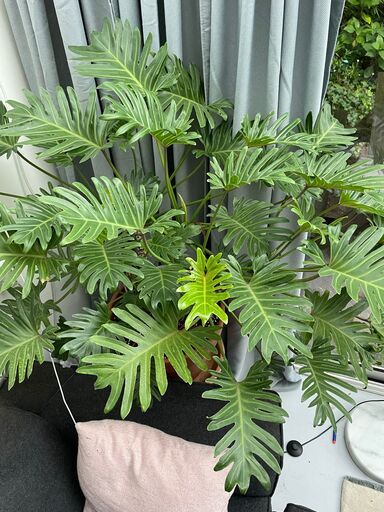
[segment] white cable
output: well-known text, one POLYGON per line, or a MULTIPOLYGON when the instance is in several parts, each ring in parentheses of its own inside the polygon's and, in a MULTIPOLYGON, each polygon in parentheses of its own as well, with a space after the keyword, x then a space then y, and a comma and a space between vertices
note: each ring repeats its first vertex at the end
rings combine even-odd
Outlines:
POLYGON ((64 404, 74 424, 75 425, 76 425, 76 421, 66 401, 64 393, 55 365, 51 352, 49 352, 50 357, 55 375, 59 388, 62 398, 64 404))

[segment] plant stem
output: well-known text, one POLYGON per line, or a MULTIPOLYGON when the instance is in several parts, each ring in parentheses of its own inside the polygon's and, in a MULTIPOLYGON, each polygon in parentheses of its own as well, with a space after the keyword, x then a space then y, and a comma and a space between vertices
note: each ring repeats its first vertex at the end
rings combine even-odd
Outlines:
POLYGON ((69 183, 57 176, 44 169, 37 164, 30 160, 24 155, 19 151, 16 151, 16 153, 20 158, 40 172, 54 180, 55 180, 64 186, 70 187, 73 188, 73 186, 69 183))
POLYGON ((1 197, 2 196, 14 198, 20 199, 18 198, 22 198, 25 196, 22 196, 14 194, 2 192, 0 192, 1 197))
POLYGON ((59 304, 61 302, 68 296, 73 292, 71 288, 69 288, 69 290, 62 295, 59 299, 55 300, 55 304, 59 304))
POLYGON ((115 166, 105 150, 102 150, 102 154, 103 154, 113 173, 113 174, 123 182, 124 182, 123 177, 115 166))
POLYGON ((142 240, 141 240, 145 251, 153 257, 162 263, 168 265, 169 263, 170 262, 166 260, 152 251, 149 245, 148 245, 144 235, 143 234, 142 240))
POLYGON ((167 192, 173 208, 178 209, 178 205, 177 201, 169 174, 168 164, 167 157, 167 152, 166 148, 161 145, 158 141, 156 141, 162 166, 164 170, 165 183, 167 192))
POLYGON ((305 186, 297 196, 298 197, 291 197, 285 202, 283 201, 281 205, 278 210, 279 210, 280 213, 288 206, 293 202, 296 200, 296 201, 308 190, 309 186, 306 184, 305 186))
POLYGON ((131 152, 133 157, 134 167, 135 172, 137 172, 138 167, 137 166, 137 160, 135 150, 136 149, 131 147, 131 152))
POLYGON ((186 160, 191 151, 191 147, 185 147, 182 155, 178 163, 173 172, 170 176, 170 180, 172 180, 176 175, 186 160))
POLYGON ((227 192, 225 192, 222 196, 221 200, 219 202, 216 206, 215 212, 211 219, 210 223, 205 235, 203 245, 203 247, 204 251, 206 247, 212 230, 214 226, 218 213, 226 198, 227 194, 227 192))

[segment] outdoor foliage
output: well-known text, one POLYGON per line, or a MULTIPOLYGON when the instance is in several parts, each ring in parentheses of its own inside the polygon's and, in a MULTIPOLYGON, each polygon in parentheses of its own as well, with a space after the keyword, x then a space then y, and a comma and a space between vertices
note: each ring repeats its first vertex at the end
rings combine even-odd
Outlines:
POLYGON ((276 395, 270 392, 271 376, 280 363, 297 364, 303 377, 303 397, 315 411, 315 425, 335 420, 335 409, 346 414, 345 403, 353 387, 343 377, 354 376, 365 384, 369 368, 383 356, 384 304, 383 200, 384 178, 378 166, 347 163, 355 135, 334 118, 326 104, 316 119, 288 121, 287 116, 246 117, 237 132, 231 123, 232 105, 225 99, 207 104, 202 81, 195 66, 186 67, 164 47, 153 53, 150 35, 142 45, 139 31, 119 21, 113 26, 107 21, 101 32, 93 33, 90 46, 71 48, 79 60, 79 73, 99 79, 103 108, 99 114, 95 92, 91 92, 87 106, 81 106, 74 89, 59 89, 52 98, 46 90, 37 96, 27 92, 25 104, 9 100, 7 112, 0 106, 0 153, 9 157, 15 150, 24 157, 22 145, 34 145, 44 171, 44 161, 64 165, 93 158, 105 158, 111 168, 111 175, 74 183, 53 183, 39 193, 15 199, 14 208, 0 207, 0 291, 12 294, 0 304, 0 372, 8 373, 10 387, 29 376, 35 363, 43 362, 43 349, 58 350, 78 360, 80 373, 96 376, 96 389, 111 388, 105 411, 111 410, 121 399, 121 415, 126 418, 136 400, 147 411, 154 396, 160 397, 167 391, 169 366, 185 383, 192 383, 191 363, 205 371, 214 354, 221 371, 211 370, 212 388, 204 396, 217 401, 217 411, 211 419, 209 430, 225 430, 216 447, 218 469, 230 466, 225 488, 237 486, 244 492, 253 476, 268 488, 269 480, 266 466, 279 473, 281 448, 259 422, 283 422, 286 415, 276 395), (230 369, 219 332, 229 322, 239 322, 243 334, 249 337, 249 350, 257 349, 261 357, 242 382, 237 382, 230 369), (151 138, 164 170, 164 182, 138 169, 115 169, 108 149, 134 150, 143 139, 151 138), (330 225, 319 205, 323 191, 336 190, 341 204, 370 218, 370 228, 359 231, 343 217, 330 225), (179 172, 185 159, 195 160, 202 179, 206 179, 207 195, 188 204, 180 193, 179 172), (92 297, 92 305, 53 327, 51 311, 58 311, 61 300, 81 285, 92 297), (281 200, 273 204, 247 198, 247 187, 262 184, 279 188, 281 200), (42 295, 47 282, 64 281, 63 294, 56 303, 43 301, 42 295), (331 293, 310 291, 311 282, 320 276, 331 277, 331 293), (286 256, 297 251, 306 255, 305 265, 291 268, 286 256), (204 208, 209 212, 205 222, 196 221, 204 208), (170 152, 176 144, 184 147, 170 159, 170 152), (287 223, 288 213, 298 221, 296 226, 287 223), (233 200, 232 191, 242 198, 233 200))

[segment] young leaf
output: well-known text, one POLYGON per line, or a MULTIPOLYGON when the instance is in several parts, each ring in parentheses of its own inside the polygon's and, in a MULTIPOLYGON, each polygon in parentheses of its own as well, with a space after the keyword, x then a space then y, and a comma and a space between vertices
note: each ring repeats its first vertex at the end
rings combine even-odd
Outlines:
POLYGON ((367 383, 367 377, 366 372, 371 369, 374 360, 373 353, 369 351, 376 344, 383 346, 383 342, 378 337, 371 333, 366 323, 354 320, 358 315, 368 307, 364 301, 349 307, 350 297, 344 292, 340 295, 335 295, 330 298, 328 290, 321 295, 319 292, 308 292, 308 297, 313 304, 312 315, 314 319, 313 334, 314 339, 321 339, 326 340, 334 346, 342 362, 349 363, 353 366, 355 374, 362 382, 367 383))
MULTIPOLYGON (((219 207, 219 211, 216 217, 216 224, 219 232, 226 231, 223 241, 225 247, 232 242, 232 249, 236 255, 246 246, 249 255, 253 256, 268 251, 268 243, 271 241, 277 241, 286 240, 292 231, 280 225, 289 219, 276 216, 277 210, 279 209, 268 203, 260 201, 235 198, 233 204, 233 211, 230 215, 224 206, 219 207)), ((217 206, 210 207, 216 211, 217 206)))
MULTIPOLYGON (((18 137, 13 137, 2 135, 0 131, 0 156, 4 155, 8 158, 11 156, 12 152, 16 150, 17 147, 18 137)), ((4 104, 1 100, 0 103, 0 126, 8 126, 8 119, 6 115, 7 110, 4 104)))
POLYGON ((232 121, 224 121, 219 125, 211 130, 202 130, 202 137, 201 141, 203 145, 203 149, 196 149, 192 151, 197 158, 203 157, 214 158, 218 161, 220 165, 223 165, 228 157, 232 153, 239 153, 245 146, 240 134, 238 134, 233 137, 232 133, 233 131, 233 126, 232 121))
POLYGON ((31 375, 36 360, 41 364, 44 360, 44 349, 53 350, 53 341, 55 337, 55 328, 50 326, 42 330, 42 323, 48 324, 49 313, 42 303, 40 298, 33 292, 25 301, 21 298, 20 293, 13 293, 13 298, 3 302, 0 309, 0 375, 8 371, 8 389, 12 388, 16 381, 22 382, 31 375))
POLYGON ((61 87, 57 87, 56 92, 57 107, 48 92, 42 89, 39 98, 28 91, 25 92, 29 105, 26 105, 17 101, 8 101, 12 108, 7 114, 11 121, 8 125, 0 129, 0 136, 25 137, 24 145, 28 144, 44 149, 37 155, 42 159, 62 165, 69 165, 75 157, 80 157, 82 162, 94 157, 102 150, 110 146, 106 141, 108 124, 99 119, 96 109, 97 97, 95 90, 90 92, 86 109, 82 110, 75 92, 72 88, 67 87, 67 95, 61 87))
POLYGON ((224 310, 220 307, 219 303, 229 298, 229 290, 232 286, 227 282, 231 279, 231 275, 227 270, 227 266, 221 259, 221 253, 214 256, 212 254, 207 260, 200 248, 198 248, 196 261, 191 258, 185 258, 190 265, 189 271, 183 271, 186 275, 178 279, 179 283, 184 283, 176 290, 184 295, 178 300, 178 306, 180 310, 184 310, 192 306, 185 321, 185 326, 187 330, 199 319, 204 326, 213 314, 227 324, 228 318, 224 310))
POLYGON ((117 18, 113 24, 106 17, 101 32, 92 32, 90 38, 92 43, 88 46, 69 46, 70 50, 77 55, 77 59, 88 64, 82 63, 76 68, 81 75, 86 76, 107 79, 118 82, 146 93, 154 93, 173 84, 176 80, 176 76, 173 71, 167 72, 165 67, 168 59, 167 45, 163 45, 154 55, 152 51, 152 35, 149 33, 142 48, 142 44, 140 31, 137 27, 133 29, 128 21, 123 22, 117 18))
POLYGON ((295 273, 285 269, 280 262, 270 262, 262 257, 254 260, 254 273, 249 280, 243 273, 240 265, 234 257, 230 255, 229 260, 233 286, 230 293, 231 299, 229 306, 230 311, 240 310, 239 319, 242 326, 241 333, 249 336, 249 350, 253 349, 257 344, 261 342, 261 352, 266 361, 270 363, 273 352, 277 352, 287 363, 289 359, 289 347, 293 348, 311 357, 310 350, 296 337, 295 332, 311 332, 310 324, 311 316, 305 311, 311 304, 304 298, 291 293, 300 289, 300 283, 295 280, 295 273))
POLYGON ((264 362, 259 361, 254 364, 245 379, 239 383, 234 377, 227 361, 214 357, 221 371, 211 371, 213 377, 206 381, 216 386, 202 394, 204 398, 227 402, 219 411, 210 418, 209 431, 219 430, 227 427, 227 432, 215 446, 215 456, 221 456, 214 469, 221 470, 231 465, 225 484, 225 488, 229 493, 237 484, 242 493, 246 492, 249 486, 251 477, 254 476, 266 489, 270 489, 270 479, 265 466, 280 474, 283 449, 273 435, 268 432, 257 422, 284 423, 287 413, 281 408, 279 395, 269 391, 271 383, 271 372, 267 370, 264 362))
POLYGON ((152 308, 155 309, 160 305, 164 307, 166 306, 167 302, 176 303, 178 299, 177 286, 178 288, 177 281, 180 275, 180 271, 183 267, 181 265, 173 264, 157 266, 146 260, 141 269, 143 274, 143 279, 138 283, 137 288, 141 300, 146 297, 150 298, 152 308))
POLYGON ((175 228, 169 229, 163 233, 154 233, 152 237, 147 242, 152 252, 164 259, 170 261, 178 260, 187 250, 187 246, 192 244, 192 238, 196 237, 200 232, 200 227, 194 224, 181 224, 175 228))
POLYGON ((69 224, 72 229, 62 242, 66 244, 81 240, 84 244, 96 240, 104 231, 109 240, 117 237, 121 229, 133 235, 137 231, 143 233, 163 232, 166 229, 180 225, 172 219, 173 216, 184 213, 180 210, 170 210, 162 214, 156 219, 152 220, 159 210, 162 200, 162 195, 158 193, 158 185, 154 186, 148 197, 143 185, 140 189, 140 194, 137 196, 129 183, 123 183, 120 179, 100 178, 91 178, 97 192, 96 196, 80 183, 73 184, 80 192, 61 187, 54 188, 56 196, 42 196, 40 200, 45 204, 49 204, 60 210, 60 217, 65 224, 69 224))
POLYGON ((80 283, 86 283, 86 287, 89 294, 93 294, 97 287, 102 299, 106 299, 109 292, 116 289, 121 282, 127 289, 131 290, 133 286, 131 281, 130 274, 142 277, 144 276, 139 267, 143 261, 137 255, 134 249, 140 246, 140 244, 127 235, 122 235, 115 239, 100 241, 96 240, 88 243, 75 245, 73 249, 74 258, 78 263, 78 269, 80 277, 80 283))
POLYGON ((304 375, 302 401, 311 400, 309 407, 316 407, 314 422, 314 426, 323 425, 328 418, 335 431, 337 428, 336 420, 332 406, 337 409, 349 419, 350 415, 342 402, 347 402, 353 405, 355 401, 345 392, 348 391, 356 392, 356 388, 341 378, 339 377, 351 376, 352 373, 347 363, 343 362, 340 356, 334 353, 332 345, 323 340, 316 340, 313 345, 311 353, 311 358, 301 355, 297 357, 296 363, 303 366, 299 369, 299 375, 304 375))
POLYGON ((332 115, 330 106, 328 103, 324 103, 313 127, 308 132, 314 135, 312 151, 324 152, 326 151, 333 152, 345 148, 352 145, 357 138, 352 135, 357 131, 353 128, 346 128, 332 115))
POLYGON ((326 223, 324 218, 316 215, 316 210, 313 201, 307 202, 303 202, 295 201, 293 206, 290 207, 291 211, 298 217, 297 222, 303 232, 319 235, 321 239, 320 243, 325 245, 326 241, 326 237, 328 234, 328 227, 326 223))
POLYGON ((153 311, 153 317, 134 305, 127 305, 126 310, 114 308, 112 313, 118 318, 118 323, 104 324, 108 334, 101 336, 93 336, 92 341, 100 346, 113 351, 114 353, 89 355, 82 360, 88 365, 78 368, 78 373, 96 375, 96 389, 102 389, 111 386, 111 392, 104 411, 109 412, 116 404, 122 394, 121 415, 124 419, 131 410, 137 375, 139 375, 139 399, 143 411, 147 410, 152 400, 151 385, 151 369, 153 361, 155 369, 155 378, 160 394, 164 395, 168 384, 165 366, 166 357, 182 381, 192 384, 192 378, 185 357, 189 357, 200 369, 207 369, 206 361, 216 350, 208 340, 218 337, 215 333, 216 327, 199 327, 189 330, 179 329, 179 316, 173 308, 159 312, 153 311), (116 336, 122 339, 130 340, 133 344, 117 340, 116 336))
POLYGON ((97 304, 95 310, 87 308, 82 308, 83 312, 74 314, 72 319, 64 322, 69 328, 59 333, 59 338, 64 340, 68 339, 61 349, 61 353, 68 351, 70 356, 76 358, 80 361, 86 356, 93 354, 97 354, 108 350, 97 344, 92 342, 92 336, 101 335, 99 336, 109 335, 105 327, 111 320, 111 312, 106 304, 97 304))
POLYGON ((328 261, 318 246, 312 241, 307 241, 302 250, 313 263, 322 267, 319 272, 319 276, 332 276, 332 285, 339 295, 344 286, 348 294, 354 301, 358 302, 360 292, 364 294, 375 317, 380 318, 380 313, 384 308, 384 246, 377 247, 384 234, 384 229, 373 227, 367 229, 352 239, 357 226, 351 226, 345 233, 341 233, 341 226, 329 226, 330 234, 330 256, 328 261))

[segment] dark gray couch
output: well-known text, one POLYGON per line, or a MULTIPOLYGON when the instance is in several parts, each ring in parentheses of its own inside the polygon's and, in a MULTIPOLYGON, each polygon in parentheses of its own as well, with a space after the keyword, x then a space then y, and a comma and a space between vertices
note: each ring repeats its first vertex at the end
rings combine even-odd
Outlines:
MULTIPOLYGON (((35 371, 30 379, 8 391, 3 387, 0 391, 0 512, 82 512, 84 499, 78 484, 76 473, 77 436, 72 422, 62 402, 50 363, 45 363, 35 371)), ((179 382, 171 382, 168 391, 161 402, 156 402, 146 414, 135 408, 129 415, 129 420, 150 425, 170 434, 192 441, 210 445, 214 445, 222 433, 206 431, 207 418, 218 409, 217 402, 200 398, 207 385, 195 384, 191 387, 179 382)), ((76 421, 86 421, 105 418, 103 410, 107 395, 107 390, 94 391, 92 377, 76 374, 74 370, 57 367, 66 397, 76 421)), ((229 512, 271 512, 271 498, 277 483, 277 476, 271 473, 272 489, 268 493, 254 480, 246 496, 235 493, 230 502, 229 512)), ((265 424, 266 428, 283 444, 282 429, 279 425, 265 424)), ((306 512, 306 508, 289 505, 285 512, 306 512)), ((119 419, 119 413, 117 408, 106 417, 119 419)))

